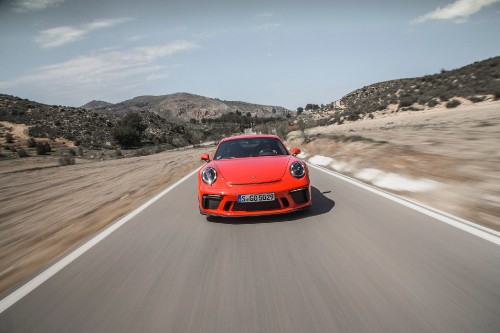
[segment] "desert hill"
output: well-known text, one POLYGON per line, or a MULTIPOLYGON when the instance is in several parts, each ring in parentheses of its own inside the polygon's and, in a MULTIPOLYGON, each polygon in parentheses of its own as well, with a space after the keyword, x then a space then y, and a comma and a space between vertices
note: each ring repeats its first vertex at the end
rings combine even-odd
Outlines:
POLYGON ((81 108, 89 110, 97 109, 100 108, 104 108, 113 104, 108 102, 97 100, 93 100, 89 102, 82 106, 81 107, 81 108))
POLYGON ((92 101, 81 107, 102 114, 118 114, 132 112, 148 111, 156 114, 172 122, 187 122, 193 119, 197 120, 218 118, 223 115, 238 111, 243 114, 249 113, 250 116, 263 118, 276 117, 284 117, 292 112, 291 111, 279 106, 260 105, 236 101, 224 101, 220 100, 187 93, 176 93, 172 94, 159 96, 139 96, 132 99, 114 104, 100 101, 92 101))
POLYGON ((468 65, 451 71, 441 70, 441 73, 422 77, 396 80, 378 83, 356 90, 348 94, 341 99, 342 103, 355 114, 363 112, 368 113, 386 108, 391 104, 396 104, 401 108, 424 106, 432 107, 438 104, 449 102, 452 97, 462 97, 477 102, 484 100, 486 94, 500 94, 500 56, 468 65))
POLYGON ((357 89, 347 94, 340 99, 329 104, 311 114, 305 114, 301 117, 308 127, 336 123, 340 124, 346 121, 354 121, 367 116, 372 117, 374 112, 379 111, 385 112, 414 111, 419 111, 441 106, 452 108, 457 106, 461 103, 460 99, 453 99, 457 97, 475 103, 490 99, 500 99, 500 55, 483 61, 479 61, 454 70, 442 70, 437 74, 414 78, 398 79, 377 83, 357 89))
MULTIPOLYGON (((134 148, 149 147, 148 153, 219 139, 224 136, 242 132, 253 125, 271 123, 271 129, 279 122, 281 127, 285 128, 282 115, 286 114, 290 117, 289 111, 281 107, 270 107, 241 102, 226 102, 190 94, 181 93, 166 96, 142 96, 117 104, 113 104, 101 101, 92 101, 79 108, 43 104, 13 96, 0 94, 0 121, 7 122, 6 129, 0 130, 0 138, 6 137, 12 126, 7 124, 19 124, 25 128, 23 136, 32 140, 49 140, 53 142, 59 141, 96 150, 103 149, 114 149, 120 147, 113 135, 113 130, 124 117, 132 113, 138 113, 146 130, 141 135, 142 144, 134 148), (171 118, 166 119, 162 114, 171 118)), ((10 143, 4 138, 6 145, 0 147, 0 157, 17 157, 17 150, 26 148, 28 141, 19 137, 10 143)))
POLYGON ((437 107, 453 108, 463 103, 473 103, 500 98, 500 56, 468 65, 458 69, 416 78, 400 79, 377 83, 358 89, 331 103, 312 112, 305 112, 296 117, 296 113, 279 106, 267 106, 235 101, 226 101, 185 93, 178 93, 160 96, 140 96, 115 104, 102 101, 92 101, 79 108, 47 105, 8 95, 0 95, 0 121, 27 125, 30 138, 58 138, 76 142, 90 148, 116 147, 112 133, 113 127, 127 114, 134 112, 140 114, 142 121, 147 127, 142 139, 144 143, 167 144, 166 149, 219 139, 224 136, 242 132, 250 127, 259 132, 277 134, 284 138, 289 131, 331 124, 339 124, 360 119, 378 117, 378 114, 428 110, 437 107))
MULTIPOLYGON (((124 116, 119 114, 101 114, 82 108, 66 107, 54 105, 48 105, 9 95, 0 94, 0 120, 20 124, 24 124, 29 127, 27 136, 37 138, 63 138, 69 141, 74 141, 87 147, 99 148, 105 145, 109 145, 113 142, 112 133, 112 127, 124 116)), ((165 136, 170 137, 169 142, 175 143, 176 146, 183 146, 188 144, 184 137, 185 129, 180 125, 174 124, 151 112, 144 111, 140 113, 143 122, 147 127, 145 134, 145 140, 151 140, 165 136)))

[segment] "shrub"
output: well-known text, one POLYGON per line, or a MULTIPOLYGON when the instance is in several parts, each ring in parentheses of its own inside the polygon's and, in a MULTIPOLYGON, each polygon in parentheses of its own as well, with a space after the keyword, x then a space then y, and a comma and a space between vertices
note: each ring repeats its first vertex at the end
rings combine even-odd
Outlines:
POLYGON ((454 108, 461 104, 461 102, 459 100, 453 99, 447 103, 446 106, 448 108, 454 108))
POLYGON ((113 129, 112 132, 114 140, 124 147, 128 147, 135 146, 139 145, 144 132, 147 127, 148 126, 142 123, 142 118, 139 114, 135 113, 129 113, 122 118, 113 129))
POLYGON ((83 156, 84 152, 82 147, 78 147, 76 152, 78 156, 83 156))
POLYGON ((468 97, 467 99, 474 103, 476 103, 484 101, 484 97, 480 96, 470 96, 472 97, 468 97))
POLYGON ((28 149, 29 148, 34 148, 36 147, 36 143, 35 139, 30 137, 27 142, 28 149))
POLYGON ((75 158, 69 155, 65 155, 61 157, 60 157, 58 162, 60 166, 73 165, 75 164, 75 158))
POLYGON ((121 150, 117 149, 115 151, 115 156, 117 157, 121 157, 122 155, 122 154, 121 150))
POLYGON ((22 158, 27 157, 30 155, 22 148, 20 148, 17 152, 19 157, 22 158))
POLYGON ((408 107, 412 105, 415 101, 415 99, 411 98, 402 98, 399 103, 399 106, 400 108, 404 107, 408 107))
POLYGON ((150 155, 153 153, 149 150, 144 148, 140 149, 139 149, 134 152, 134 156, 145 156, 150 155))
POLYGON ((433 99, 431 99, 431 100, 427 102, 427 104, 429 107, 433 107, 437 105, 438 104, 439 104, 437 100, 433 99))
POLYGON ((356 113, 352 111, 347 114, 347 120, 351 121, 355 121, 359 119, 359 114, 356 113))
POLYGON ((43 142, 38 142, 36 145, 37 156, 38 155, 45 155, 49 152, 51 152, 51 147, 49 143, 48 142, 42 143, 43 142))
POLYGON ((305 108, 305 110, 315 110, 319 109, 319 105, 310 103, 308 103, 305 108))
POLYGON ((10 133, 6 133, 5 137, 6 139, 6 143, 12 143, 14 142, 13 137, 14 136, 10 133))
POLYGON ((43 143, 39 142, 38 142, 36 146, 37 155, 46 155, 46 151, 45 146, 43 143))
POLYGON ((443 102, 447 102, 449 100, 449 96, 448 98, 447 94, 443 93, 444 94, 440 94, 440 97, 439 95, 441 101, 443 102))

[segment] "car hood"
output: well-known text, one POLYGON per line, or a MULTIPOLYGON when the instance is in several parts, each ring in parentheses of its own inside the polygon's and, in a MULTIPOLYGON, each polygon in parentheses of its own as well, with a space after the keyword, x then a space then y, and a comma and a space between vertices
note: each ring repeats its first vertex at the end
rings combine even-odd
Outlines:
POLYGON ((284 155, 282 156, 250 157, 246 158, 226 159, 214 161, 213 162, 216 166, 220 174, 226 181, 229 185, 239 185, 252 184, 267 183, 281 180, 287 169, 291 155, 284 155))

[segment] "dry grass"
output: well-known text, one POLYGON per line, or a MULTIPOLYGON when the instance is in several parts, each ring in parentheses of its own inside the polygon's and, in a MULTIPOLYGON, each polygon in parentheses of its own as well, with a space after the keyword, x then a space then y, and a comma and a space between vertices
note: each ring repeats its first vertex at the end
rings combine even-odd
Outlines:
POLYGON ((0 291, 3 291, 42 268, 50 261, 57 257, 146 201, 160 191, 201 165, 199 157, 207 148, 164 152, 156 155, 92 163, 86 162, 62 168, 44 164, 37 169, 27 167, 24 163, 32 166, 36 158, 9 160, 0 161, 0 191, 1 195, 0 218, 0 291))

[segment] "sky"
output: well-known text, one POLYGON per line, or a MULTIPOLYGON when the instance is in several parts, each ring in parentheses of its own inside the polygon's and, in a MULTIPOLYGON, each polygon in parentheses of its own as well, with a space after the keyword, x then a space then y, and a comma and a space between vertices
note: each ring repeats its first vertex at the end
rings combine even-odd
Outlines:
POLYGON ((434 74, 500 55, 500 0, 351 0, 347 1, 323 0, 204 0, 140 0, 0 0, 0 93, 13 95, 43 103, 78 107, 94 99, 115 103, 143 95, 164 95, 179 92, 186 92, 217 99, 281 106, 294 110, 309 103, 327 104, 360 87, 387 80, 434 74))

